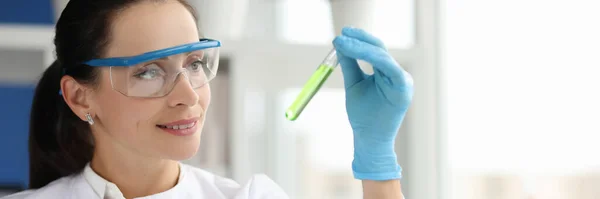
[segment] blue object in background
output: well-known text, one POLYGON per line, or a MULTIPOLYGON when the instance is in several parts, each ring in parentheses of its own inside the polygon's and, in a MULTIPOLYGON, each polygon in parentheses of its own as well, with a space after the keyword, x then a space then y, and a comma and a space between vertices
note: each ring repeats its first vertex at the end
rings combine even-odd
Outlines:
POLYGON ((32 100, 34 93, 34 86, 20 85, 0 84, 0 175, 0 189, 26 189, 28 186, 29 171, 28 154, 28 124, 32 100))
POLYGON ((0 2, 0 24, 4 23, 7 24, 34 25, 54 25, 54 9, 53 5, 52 0, 4 0, 0 2))

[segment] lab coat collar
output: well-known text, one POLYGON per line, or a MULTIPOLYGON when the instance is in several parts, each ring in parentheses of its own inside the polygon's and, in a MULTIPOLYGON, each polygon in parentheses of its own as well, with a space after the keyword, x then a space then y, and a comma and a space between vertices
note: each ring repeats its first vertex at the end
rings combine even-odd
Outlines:
MULTIPOLYGON (((116 199, 125 199, 122 193, 117 186, 113 183, 108 181, 99 175, 91 168, 89 162, 84 169, 83 176, 86 181, 92 188, 96 195, 103 199, 105 198, 116 199)), ((166 191, 149 196, 140 198, 138 199, 155 198, 179 198, 180 194, 186 195, 185 191, 188 190, 183 187, 187 183, 183 183, 184 181, 186 170, 182 166, 180 162, 179 165, 180 171, 177 184, 172 188, 166 191)))

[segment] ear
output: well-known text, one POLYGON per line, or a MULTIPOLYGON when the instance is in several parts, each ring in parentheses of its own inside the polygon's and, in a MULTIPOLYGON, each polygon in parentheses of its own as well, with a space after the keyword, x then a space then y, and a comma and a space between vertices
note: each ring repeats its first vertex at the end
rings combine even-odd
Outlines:
POLYGON ((61 78, 60 84, 63 98, 66 103, 70 108, 78 117, 84 121, 87 121, 86 114, 88 113, 93 116, 91 105, 91 99, 92 93, 90 88, 85 85, 78 83, 72 76, 66 75, 61 78))

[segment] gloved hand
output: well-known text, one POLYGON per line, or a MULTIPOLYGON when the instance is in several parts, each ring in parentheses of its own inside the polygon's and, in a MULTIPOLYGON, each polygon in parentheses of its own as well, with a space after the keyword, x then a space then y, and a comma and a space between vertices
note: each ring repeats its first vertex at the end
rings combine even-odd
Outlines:
POLYGON ((355 179, 368 180, 388 180, 401 178, 401 168, 398 164, 394 148, 395 138, 411 102, 413 94, 413 81, 411 75, 402 69, 396 61, 388 53, 381 40, 360 29, 347 27, 342 30, 342 35, 336 37, 333 42, 342 69, 346 94, 346 110, 354 135, 354 158, 352 167, 355 179), (368 62, 373 66, 374 74, 370 75, 365 74, 359 67, 357 59, 368 62))

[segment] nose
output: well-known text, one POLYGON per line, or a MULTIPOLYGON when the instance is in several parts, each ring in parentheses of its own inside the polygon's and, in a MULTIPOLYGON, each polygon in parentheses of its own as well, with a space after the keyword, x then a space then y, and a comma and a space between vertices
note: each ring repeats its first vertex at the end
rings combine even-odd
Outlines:
POLYGON ((191 107, 197 105, 199 100, 199 96, 192 86, 188 79, 187 75, 184 71, 176 77, 173 88, 169 95, 169 104, 171 107, 182 106, 187 106, 191 107))

